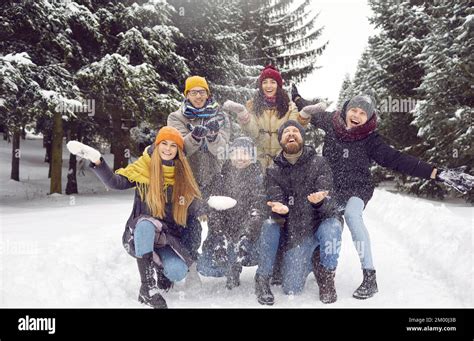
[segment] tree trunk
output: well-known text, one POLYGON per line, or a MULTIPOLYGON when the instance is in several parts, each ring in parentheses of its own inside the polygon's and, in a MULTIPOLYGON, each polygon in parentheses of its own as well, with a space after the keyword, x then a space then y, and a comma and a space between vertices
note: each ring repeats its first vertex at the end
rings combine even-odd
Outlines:
POLYGON ((54 114, 53 119, 53 128, 51 148, 51 175, 50 190, 50 194, 57 193, 62 193, 62 183, 61 179, 62 167, 62 142, 63 138, 62 115, 60 112, 54 114))
POLYGON ((20 155, 20 131, 16 131, 13 133, 12 142, 12 160, 11 175, 11 179, 16 181, 20 181, 19 178, 20 155))
POLYGON ((9 136, 9 132, 7 127, 5 125, 3 128, 3 140, 6 141, 10 142, 9 136))
POLYGON ((68 195, 72 194, 76 194, 78 193, 78 189, 76 175, 76 171, 77 171, 76 167, 77 163, 76 161, 76 157, 74 154, 70 154, 69 162, 69 166, 67 178, 67 183, 65 193, 68 195))
POLYGON ((43 147, 46 148, 44 162, 46 162, 49 164, 48 171, 48 178, 51 178, 51 141, 52 137, 50 133, 46 134, 45 134, 43 138, 43 147))
MULTIPOLYGON (((77 172, 77 162, 76 157, 74 154, 70 154, 69 162, 69 166, 67 178, 67 183, 65 193, 68 195, 73 194, 77 194, 78 192, 77 180, 76 176, 77 172)), ((77 140, 77 131, 76 133, 77 128, 76 128, 74 123, 72 123, 71 126, 69 140, 77 140)))
MULTIPOLYGON (((114 156, 114 171, 120 168, 126 167, 128 164, 128 159, 130 158, 129 141, 129 135, 128 130, 122 129, 122 122, 121 117, 123 116, 118 114, 113 116, 113 132, 111 144, 111 151, 114 156)), ((119 111, 115 111, 116 113, 119 111)))

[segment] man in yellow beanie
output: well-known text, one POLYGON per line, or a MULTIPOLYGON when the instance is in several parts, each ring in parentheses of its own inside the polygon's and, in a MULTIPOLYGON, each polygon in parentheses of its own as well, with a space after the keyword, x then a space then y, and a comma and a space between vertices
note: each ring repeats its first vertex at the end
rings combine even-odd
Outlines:
POLYGON ((209 86, 205 78, 198 76, 191 76, 186 79, 184 92, 185 98, 180 109, 172 113, 168 116, 167 125, 176 128, 180 132, 184 139, 186 155, 188 159, 195 177, 200 187, 202 188, 207 186, 215 174, 219 173, 224 160, 220 159, 219 155, 223 155, 230 137, 230 122, 228 117, 220 108, 219 104, 212 98, 209 86))

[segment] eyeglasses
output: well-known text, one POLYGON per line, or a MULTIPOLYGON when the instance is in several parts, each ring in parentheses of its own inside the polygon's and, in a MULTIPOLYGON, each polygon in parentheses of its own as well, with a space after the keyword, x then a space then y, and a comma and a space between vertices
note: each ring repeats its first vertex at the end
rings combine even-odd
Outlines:
POLYGON ((199 94, 201 96, 205 96, 207 95, 207 91, 205 90, 191 90, 187 93, 191 96, 194 97, 198 95, 199 94))

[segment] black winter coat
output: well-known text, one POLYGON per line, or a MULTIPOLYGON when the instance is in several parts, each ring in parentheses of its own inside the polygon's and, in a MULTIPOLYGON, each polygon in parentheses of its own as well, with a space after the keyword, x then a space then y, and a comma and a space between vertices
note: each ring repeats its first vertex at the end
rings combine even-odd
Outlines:
POLYGON ((208 187, 204 191, 210 196, 227 196, 236 200, 238 204, 229 210, 218 211, 208 207, 209 222, 208 220, 209 234, 223 234, 229 239, 235 242, 240 236, 245 235, 252 241, 256 241, 258 239, 263 221, 268 216, 269 212, 266 205, 266 196, 264 188, 262 170, 259 162, 253 163, 246 168, 242 169, 238 169, 233 166, 229 159, 224 164, 220 173, 215 176, 208 187))
POLYGON ((331 170, 329 165, 325 158, 318 156, 313 148, 309 146, 304 146, 303 153, 294 165, 290 163, 284 158, 283 153, 279 153, 274 159, 274 164, 267 169, 266 181, 267 199, 271 201, 279 202, 289 207, 289 213, 283 216, 275 215, 285 219, 285 228, 288 235, 285 248, 288 249, 298 246, 306 238, 314 234, 322 220, 333 217, 338 219, 338 214, 336 210, 336 206, 331 198, 327 198, 315 205, 308 201, 307 196, 312 193, 322 191, 330 191, 330 197, 333 187, 331 170))
POLYGON ((371 165, 374 161, 380 165, 408 175, 422 178, 429 179, 432 171, 434 167, 410 155, 404 154, 389 146, 376 131, 370 133, 367 137, 357 141, 347 142, 342 140, 337 136, 333 122, 333 113, 326 112, 312 116, 311 121, 312 125, 325 131, 326 135, 324 140, 323 155, 328 161, 332 170, 334 182, 334 189, 336 193, 338 204, 345 206, 350 197, 355 196, 361 198, 366 205, 373 195, 374 189, 374 185, 370 170, 371 165))

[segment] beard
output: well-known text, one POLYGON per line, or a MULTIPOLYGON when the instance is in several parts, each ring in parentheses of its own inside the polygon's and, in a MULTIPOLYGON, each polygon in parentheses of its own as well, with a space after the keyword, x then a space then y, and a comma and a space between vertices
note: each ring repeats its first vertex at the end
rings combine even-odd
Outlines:
POLYGON ((282 148, 286 154, 296 154, 300 152, 303 147, 303 142, 297 141, 293 142, 295 143, 285 143, 282 148))

